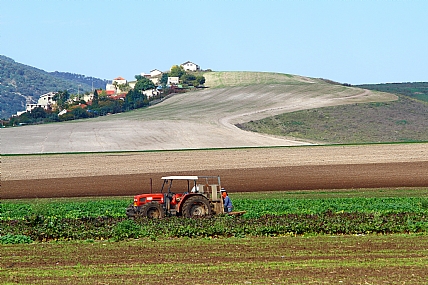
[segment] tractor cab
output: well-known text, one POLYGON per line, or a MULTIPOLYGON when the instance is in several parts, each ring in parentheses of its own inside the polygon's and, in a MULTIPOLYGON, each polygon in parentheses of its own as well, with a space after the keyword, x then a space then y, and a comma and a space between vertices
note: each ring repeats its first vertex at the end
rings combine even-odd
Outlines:
POLYGON ((127 209, 127 217, 137 217, 135 216, 154 218, 162 218, 166 216, 171 216, 200 217, 223 213, 223 202, 220 193, 221 185, 219 176, 167 176, 161 178, 163 181, 160 193, 140 194, 135 196, 133 203, 127 209))

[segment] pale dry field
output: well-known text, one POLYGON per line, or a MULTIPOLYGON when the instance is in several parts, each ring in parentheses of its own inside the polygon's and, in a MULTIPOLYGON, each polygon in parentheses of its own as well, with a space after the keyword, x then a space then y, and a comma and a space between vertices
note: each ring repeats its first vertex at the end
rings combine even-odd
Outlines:
POLYGON ((234 124, 262 118, 286 112, 334 105, 395 100, 396 95, 369 91, 361 89, 328 84, 320 80, 298 76, 266 73, 215 72, 206 74, 208 89, 176 95, 161 103, 149 108, 87 120, 13 128, 1 129, 1 154, 10 154, 77 152, 122 151, 161 150, 213 148, 305 145, 311 142, 297 141, 292 138, 275 137, 239 130, 234 124), (226 85, 230 87, 217 88, 226 85))

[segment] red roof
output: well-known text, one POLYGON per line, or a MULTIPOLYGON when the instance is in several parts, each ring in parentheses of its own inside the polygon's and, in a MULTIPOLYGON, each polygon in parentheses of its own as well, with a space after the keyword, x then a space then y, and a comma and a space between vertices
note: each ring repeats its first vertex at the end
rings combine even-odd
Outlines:
POLYGON ((125 79, 121 77, 118 77, 113 80, 125 80, 125 79))
POLYGON ((126 98, 126 93, 122 93, 117 95, 111 96, 109 97, 113 99, 116 100, 120 99, 124 98, 122 99, 126 98))
POLYGON ((98 95, 100 95, 103 91, 106 92, 106 95, 114 95, 115 93, 115 91, 113 90, 96 90, 98 95))

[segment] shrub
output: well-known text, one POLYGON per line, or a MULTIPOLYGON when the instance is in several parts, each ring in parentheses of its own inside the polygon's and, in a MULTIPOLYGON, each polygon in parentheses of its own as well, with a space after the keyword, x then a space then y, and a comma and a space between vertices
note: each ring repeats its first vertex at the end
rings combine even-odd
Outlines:
POLYGON ((33 240, 29 237, 25 235, 21 235, 7 234, 5 235, 0 237, 0 244, 28 244, 33 242, 33 240))

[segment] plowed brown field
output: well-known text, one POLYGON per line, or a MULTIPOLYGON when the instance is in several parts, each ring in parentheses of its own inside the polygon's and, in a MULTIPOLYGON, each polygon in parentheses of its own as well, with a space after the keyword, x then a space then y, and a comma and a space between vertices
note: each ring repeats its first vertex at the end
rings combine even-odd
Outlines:
POLYGON ((237 149, 123 153, 42 155, 36 156, 7 156, 2 158, 2 185, 1 198, 6 199, 16 198, 102 196, 127 196, 150 191, 150 178, 152 178, 153 191, 159 191, 161 177, 167 175, 220 175, 223 186, 231 192, 285 190, 397 187, 428 187, 428 144, 404 144, 402 145, 383 145, 308 147, 262 148, 237 149))

